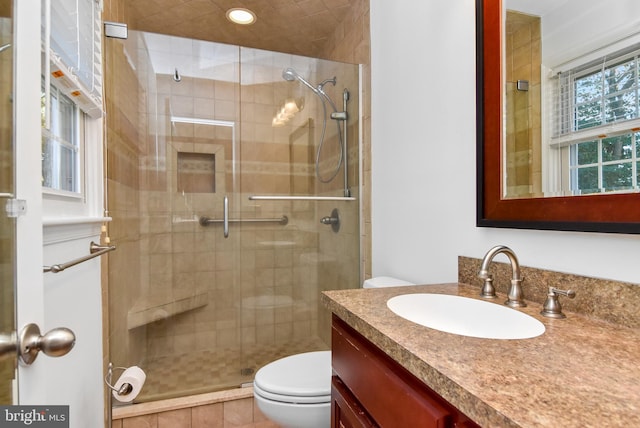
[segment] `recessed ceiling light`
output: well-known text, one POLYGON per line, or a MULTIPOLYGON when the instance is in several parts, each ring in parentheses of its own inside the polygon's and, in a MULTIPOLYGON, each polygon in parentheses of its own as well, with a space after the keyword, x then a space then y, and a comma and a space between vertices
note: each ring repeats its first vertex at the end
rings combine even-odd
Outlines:
POLYGON ((247 9, 243 8, 231 8, 226 13, 226 17, 232 22, 242 25, 247 25, 252 24, 256 21, 256 17, 255 13, 247 9))

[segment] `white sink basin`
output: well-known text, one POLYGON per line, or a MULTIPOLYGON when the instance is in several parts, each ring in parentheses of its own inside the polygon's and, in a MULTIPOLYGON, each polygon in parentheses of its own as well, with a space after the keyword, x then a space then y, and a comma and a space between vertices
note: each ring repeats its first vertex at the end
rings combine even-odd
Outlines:
POLYGON ((413 322, 427 327, 445 332, 466 336, 491 339, 525 339, 539 336, 545 332, 545 327, 540 321, 526 314, 497 303, 493 303, 459 296, 439 294, 420 293, 400 295, 392 298, 387 301, 388 308, 401 317, 413 322))

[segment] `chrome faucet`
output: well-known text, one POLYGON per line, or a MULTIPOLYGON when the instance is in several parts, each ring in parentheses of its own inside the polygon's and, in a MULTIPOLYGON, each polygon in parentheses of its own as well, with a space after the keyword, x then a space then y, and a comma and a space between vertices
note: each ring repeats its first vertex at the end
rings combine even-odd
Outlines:
POLYGON ((514 252, 508 247, 500 245, 492 248, 485 254, 478 274, 478 278, 483 279, 484 283, 480 295, 485 298, 495 298, 496 296, 493 284, 493 276, 488 272, 488 268, 493 259, 497 254, 504 253, 509 259, 512 270, 512 274, 511 285, 508 292, 508 298, 505 304, 511 307, 522 307, 526 306, 523 297, 522 287, 521 284, 523 280, 521 276, 519 262, 514 252))

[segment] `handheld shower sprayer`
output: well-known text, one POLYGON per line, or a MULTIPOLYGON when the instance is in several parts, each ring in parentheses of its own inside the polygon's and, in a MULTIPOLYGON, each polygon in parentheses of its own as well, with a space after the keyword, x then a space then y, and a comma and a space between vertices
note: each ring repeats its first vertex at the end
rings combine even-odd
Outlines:
POLYGON ((293 81, 298 80, 318 95, 323 92, 323 89, 326 84, 331 83, 334 87, 337 82, 335 75, 333 78, 326 79, 320 83, 315 87, 309 82, 297 73, 294 69, 289 67, 283 70, 282 76, 284 80, 289 81, 293 81))
POLYGON ((291 69, 290 67, 283 70, 282 75, 283 79, 287 81, 294 81, 299 76, 296 71, 292 68, 291 69))
MULTIPOLYGON (((338 112, 336 106, 330 97, 324 90, 324 86, 330 82, 334 87, 337 82, 336 77, 325 79, 315 87, 300 75, 293 69, 293 68, 289 67, 283 70, 282 76, 285 81, 293 81, 297 80, 306 86, 318 96, 322 105, 324 115, 320 141, 316 152, 315 169, 316 176, 319 181, 323 183, 329 183, 336 177, 344 161, 346 148, 346 135, 344 138, 340 121, 346 121, 346 103, 344 112, 338 112), (320 172, 320 155, 324 145, 327 119, 327 101, 333 110, 330 117, 336 120, 340 150, 340 155, 335 168, 329 178, 323 178, 320 172)), ((345 188, 346 186, 346 170, 345 172, 345 188)), ((341 125, 346 126, 346 123, 341 125)))
POLYGON ((318 95, 319 95, 318 89, 317 89, 301 76, 292 68, 286 68, 282 74, 283 78, 287 81, 291 81, 298 80, 318 95))

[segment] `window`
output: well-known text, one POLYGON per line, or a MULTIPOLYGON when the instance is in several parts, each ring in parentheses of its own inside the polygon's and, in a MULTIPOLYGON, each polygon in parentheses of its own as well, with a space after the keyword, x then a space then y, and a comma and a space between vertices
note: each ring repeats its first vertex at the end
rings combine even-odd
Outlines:
POLYGON ((638 158, 640 154, 640 107, 639 99, 640 46, 636 45, 622 51, 558 75, 554 95, 554 127, 552 145, 560 148, 568 146, 571 194, 583 194, 638 190, 638 158))
POLYGON ((97 0, 43 0, 42 29, 43 62, 42 79, 42 180, 46 193, 79 198, 84 192, 81 177, 84 168, 83 149, 85 142, 86 127, 91 125, 91 119, 97 119, 102 115, 101 86, 101 54, 100 7, 97 0))
POLYGON ((634 132, 570 145, 570 165, 572 190, 574 194, 585 194, 607 192, 638 190, 638 177, 640 153, 640 133, 634 132))
MULTIPOLYGON (((54 85, 50 89, 49 128, 43 127, 42 148, 42 187, 76 193, 80 192, 79 172, 80 138, 80 125, 81 114, 76 104, 70 99, 59 91, 54 85)), ((43 124, 47 118, 43 116, 43 124)), ((43 99, 45 92, 43 87, 43 99)))

